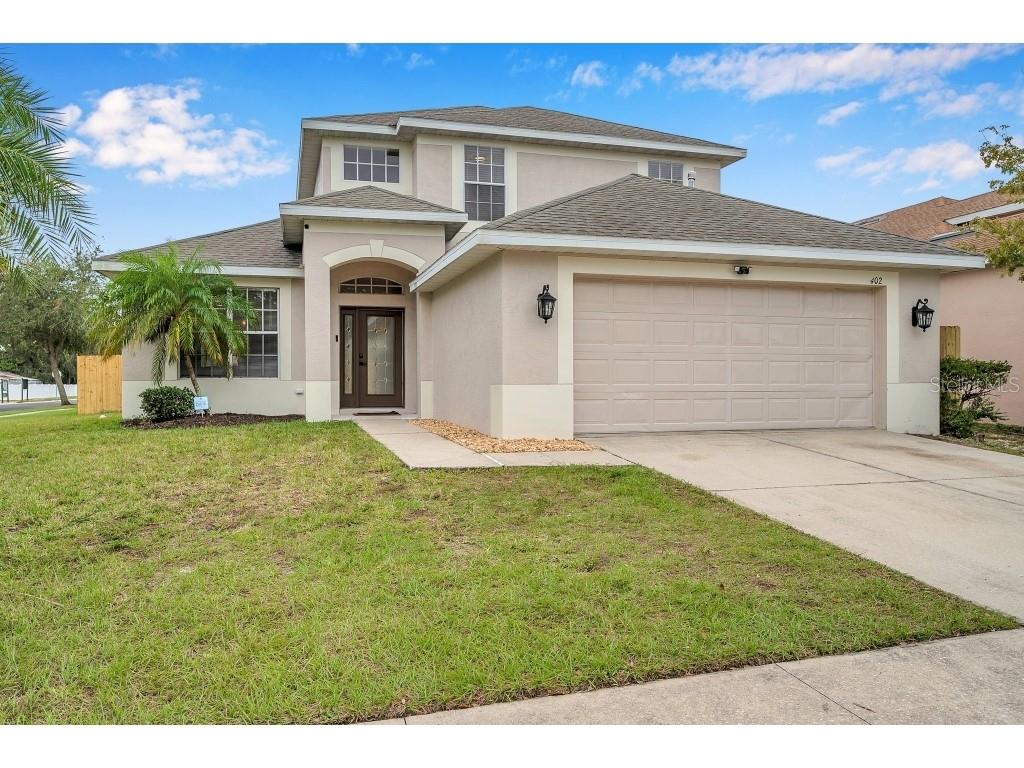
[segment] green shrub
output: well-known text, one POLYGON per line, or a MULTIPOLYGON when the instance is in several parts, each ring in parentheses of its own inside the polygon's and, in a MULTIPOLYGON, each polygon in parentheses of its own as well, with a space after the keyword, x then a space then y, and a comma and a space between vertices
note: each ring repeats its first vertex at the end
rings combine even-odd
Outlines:
POLYGON ((141 409, 144 416, 153 421, 160 421, 187 416, 193 413, 193 398, 194 394, 191 389, 169 386, 159 386, 146 389, 141 394, 141 409))
POLYGON ((1012 366, 1007 361, 989 361, 966 358, 944 357, 940 362, 940 431, 944 434, 962 438, 971 436, 978 421, 985 419, 995 422, 1004 418, 988 395, 1007 384, 1012 366))

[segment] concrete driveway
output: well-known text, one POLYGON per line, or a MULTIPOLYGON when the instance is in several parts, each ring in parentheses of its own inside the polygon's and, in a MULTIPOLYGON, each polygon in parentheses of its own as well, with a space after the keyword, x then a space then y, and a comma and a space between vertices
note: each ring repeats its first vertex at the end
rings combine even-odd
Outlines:
POLYGON ((1024 458, 960 446, 934 440, 873 430, 801 430, 787 431, 607 435, 587 439, 611 453, 720 494, 761 513, 915 577, 934 586, 1024 620, 1024 458))

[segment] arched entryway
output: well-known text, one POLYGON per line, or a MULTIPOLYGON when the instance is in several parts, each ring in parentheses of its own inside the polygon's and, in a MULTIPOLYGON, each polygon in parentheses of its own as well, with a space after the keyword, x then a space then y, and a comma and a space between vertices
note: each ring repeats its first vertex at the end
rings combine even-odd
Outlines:
POLYGON ((407 288, 416 273, 404 265, 382 260, 360 259, 335 266, 329 274, 333 308, 332 329, 333 340, 332 365, 336 384, 333 398, 336 410, 355 409, 376 409, 415 410, 417 406, 416 343, 416 301, 407 288))

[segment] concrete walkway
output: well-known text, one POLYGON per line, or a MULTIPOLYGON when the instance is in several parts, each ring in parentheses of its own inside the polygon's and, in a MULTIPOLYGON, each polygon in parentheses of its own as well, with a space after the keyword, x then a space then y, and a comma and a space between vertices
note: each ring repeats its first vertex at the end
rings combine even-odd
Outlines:
POLYGON ((591 440, 612 453, 731 498, 749 508, 979 604, 989 606, 1024 620, 1024 457, 876 430, 830 430, 609 435, 591 440))
POLYGON ((599 449, 588 451, 564 451, 501 453, 478 453, 413 424, 406 417, 390 415, 356 416, 352 420, 391 451, 410 468, 459 468, 523 466, 608 465, 626 465, 632 463, 599 449))
POLYGON ((1024 630, 1014 630, 839 656, 824 657, 560 696, 553 696, 384 721, 397 724, 709 724, 1024 724, 1024 630))

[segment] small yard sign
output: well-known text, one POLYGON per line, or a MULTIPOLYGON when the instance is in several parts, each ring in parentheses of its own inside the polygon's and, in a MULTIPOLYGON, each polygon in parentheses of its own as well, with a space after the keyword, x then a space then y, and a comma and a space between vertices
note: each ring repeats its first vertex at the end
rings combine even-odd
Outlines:
POLYGON ((208 396, 194 396, 194 411, 199 412, 203 412, 209 410, 208 396))

